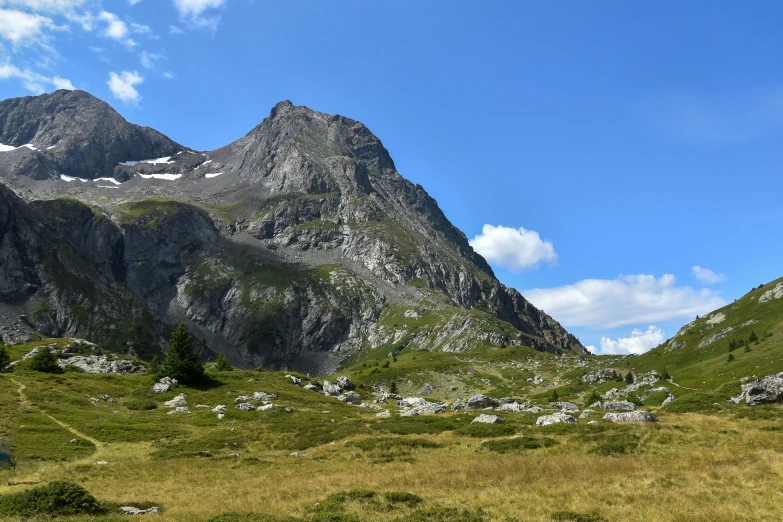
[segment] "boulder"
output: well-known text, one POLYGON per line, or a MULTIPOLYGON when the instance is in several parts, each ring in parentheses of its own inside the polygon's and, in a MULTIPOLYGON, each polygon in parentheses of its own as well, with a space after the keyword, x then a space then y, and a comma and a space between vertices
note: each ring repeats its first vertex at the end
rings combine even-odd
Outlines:
POLYGON ((783 372, 773 375, 767 376, 760 380, 756 380, 750 381, 742 385, 742 391, 740 395, 731 399, 732 402, 738 403, 744 400, 748 406, 752 406, 783 401, 783 372))
POLYGON ((615 370, 611 369, 603 369, 596 371, 592 371, 581 377, 582 383, 590 383, 594 384, 618 380, 619 376, 615 370))
POLYGON ((291 379, 294 385, 299 386, 303 385, 301 380, 295 376, 289 374, 284 377, 291 379))
POLYGON ((64 354, 62 358, 58 362, 58 366, 64 369, 68 366, 78 367, 83 373, 92 374, 118 374, 122 375, 131 374, 142 373, 147 370, 143 365, 135 364, 131 361, 122 359, 110 359, 102 355, 79 356, 64 354))
POLYGON ((257 408, 257 411, 265 411, 273 408, 276 406, 272 403, 268 403, 257 408))
POLYGON ((187 396, 184 394, 180 394, 169 401, 164 402, 165 407, 173 408, 185 406, 187 403, 187 396))
POLYGON ((498 424, 502 423, 502 419, 495 415, 482 414, 477 417, 471 421, 471 424, 475 423, 492 424, 498 424))
MULTIPOLYGON (((417 402, 412 402, 407 404, 408 408, 401 411, 399 416, 406 417, 424 415, 431 415, 443 413, 446 411, 448 405, 443 402, 429 402, 422 398, 410 398, 413 399, 417 399, 417 402)), ((405 399, 399 402, 403 403, 405 399)))
POLYGON ((159 394, 167 392, 174 388, 178 387, 178 381, 169 377, 162 377, 153 387, 153 393, 159 394))
POLYGON ((550 406, 554 408, 558 408, 564 411, 573 412, 578 411, 579 407, 575 404, 569 402, 559 401, 557 402, 550 402, 550 406))
POLYGON ((466 404, 467 409, 475 409, 494 408, 499 406, 500 402, 496 399, 480 394, 476 394, 467 399, 466 404))
POLYGON ((343 402, 356 405, 359 405, 363 402, 359 394, 353 391, 347 391, 336 398, 343 402))
POLYGON ((255 410, 255 406, 252 404, 247 402, 243 402, 243 403, 238 404, 235 406, 237 410, 244 411, 251 411, 255 410))
POLYGON ((339 385, 328 381, 324 381, 323 386, 323 393, 328 396, 332 396, 336 397, 340 395, 342 391, 339 385))
POLYGON ((536 421, 536 426, 545 426, 560 423, 575 424, 577 423, 577 419, 573 417, 573 416, 563 412, 556 412, 556 413, 549 415, 539 417, 536 421))
POLYGON ((319 387, 312 383, 309 383, 305 385, 304 384, 303 388, 309 390, 319 392, 320 392, 323 390, 319 387))
POLYGON ((420 395, 423 397, 429 396, 433 392, 433 388, 430 384, 426 383, 425 383, 418 393, 420 395))
POLYGON ((389 410, 385 410, 380 412, 375 415, 378 418, 391 418, 391 413, 389 410))
POLYGON ((190 413, 188 408, 186 407, 181 406, 174 409, 173 409, 168 412, 169 415, 173 414, 182 413, 190 413))
POLYGON ((642 410, 636 410, 636 411, 617 413, 606 413, 603 418, 606 420, 610 420, 616 422, 655 422, 658 420, 651 414, 642 410))
POLYGON ((634 403, 627 401, 607 401, 598 404, 598 406, 605 410, 610 410, 633 411, 637 409, 637 407, 634 403))
POLYGON ((272 400, 277 398, 278 397, 274 394, 268 394, 264 392, 256 392, 252 395, 250 400, 259 401, 267 401, 272 400))
POLYGON ((354 391, 355 387, 348 377, 344 376, 338 376, 337 379, 337 384, 341 390, 345 390, 354 391))
POLYGON ((221 414, 227 413, 228 409, 226 405, 219 405, 210 410, 214 413, 221 414))
POLYGON ((510 403, 505 403, 500 405, 500 406, 494 409, 497 411, 509 412, 516 413, 522 411, 522 407, 520 403, 512 402, 510 403))

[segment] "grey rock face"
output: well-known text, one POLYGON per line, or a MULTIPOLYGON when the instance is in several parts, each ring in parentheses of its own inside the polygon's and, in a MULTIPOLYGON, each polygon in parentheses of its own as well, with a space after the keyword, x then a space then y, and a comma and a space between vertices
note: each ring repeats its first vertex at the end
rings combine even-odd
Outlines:
POLYGON ((578 420, 571 415, 561 412, 557 412, 550 415, 542 416, 538 417, 536 421, 536 426, 545 426, 559 423, 576 424, 578 420))
POLYGON ((419 391, 418 394, 422 396, 423 397, 429 396, 433 392, 433 388, 430 384, 426 383, 425 383, 419 391))
POLYGON ((467 409, 475 409, 494 408, 500 406, 500 402, 496 399, 481 394, 477 394, 467 399, 466 404, 467 409))
POLYGON ((423 350, 462 351, 483 342, 498 346, 527 344, 544 351, 585 353, 583 346, 554 320, 531 305, 519 293, 500 284, 484 259, 473 251, 463 233, 454 227, 423 188, 402 178, 381 141, 359 122, 280 102, 260 125, 238 141, 205 155, 191 152, 153 131, 127 123, 103 103, 82 92, 55 94, 0 102, 0 143, 18 146, 27 140, 40 149, 0 153, 0 179, 36 201, 30 206, 16 200, 6 228, 0 204, 0 252, 9 263, 0 265, 0 301, 35 310, 43 299, 50 303, 49 311, 36 319, 35 329, 49 336, 86 335, 113 351, 127 348, 122 344, 132 335, 135 351, 147 357, 164 350, 174 318, 184 317, 200 343, 224 354, 238 367, 292 368, 314 374, 331 374, 353 350, 397 342, 397 332, 380 322, 389 301, 406 307, 406 319, 419 320, 425 312, 415 306, 428 292, 460 312, 443 318, 427 333, 408 331, 406 341, 423 350), (89 179, 112 177, 122 184, 57 180, 59 174, 89 179), (170 162, 119 167, 119 162, 171 156, 170 162), (475 309, 511 324, 517 330, 492 327, 475 309), (47 246, 67 242, 55 260, 47 246))
POLYGON ((475 423, 486 424, 498 424, 502 423, 502 419, 500 417, 493 415, 482 414, 477 417, 471 421, 471 424, 475 423))
POLYGON ((362 400, 359 394, 355 392, 351 391, 347 391, 337 397, 339 401, 345 402, 351 404, 358 405, 362 404, 362 400))
POLYGON ((31 153, 30 165, 20 171, 24 174, 31 170, 37 174, 37 178, 54 176, 60 174, 89 179, 104 177, 113 177, 115 169, 121 162, 171 156, 185 149, 157 131, 129 123, 106 103, 83 91, 58 90, 50 94, 9 99, 0 102, 0 143, 17 147, 27 144, 33 144, 38 150, 31 153))
POLYGON ((342 392, 342 390, 338 384, 333 383, 329 381, 324 381, 323 386, 323 394, 330 396, 339 396, 342 392))
POLYGON ((73 366, 81 369, 84 373, 93 374, 129 374, 142 373, 146 371, 144 366, 134 364, 132 361, 120 359, 110 359, 104 356, 91 355, 92 356, 71 356, 58 360, 58 365, 62 368, 69 366, 73 366))
POLYGON ((581 378, 582 382, 587 383, 596 384, 605 382, 618 380, 619 376, 615 370, 611 369, 601 369, 601 370, 589 372, 581 378))
POLYGON ((748 406, 752 406, 783 401, 783 372, 773 375, 767 376, 760 380, 756 380, 748 382, 742 385, 742 393, 738 396, 731 399, 733 402, 738 403, 744 400, 748 406))
POLYGON ((404 409, 400 412, 400 416, 407 417, 411 416, 440 414, 446 411, 448 405, 443 402, 431 402, 419 397, 413 397, 409 398, 405 398, 398 401, 398 405, 404 409))
POLYGON ((651 414, 642 410, 631 411, 633 412, 611 413, 604 414, 604 419, 616 422, 655 422, 658 420, 651 414))

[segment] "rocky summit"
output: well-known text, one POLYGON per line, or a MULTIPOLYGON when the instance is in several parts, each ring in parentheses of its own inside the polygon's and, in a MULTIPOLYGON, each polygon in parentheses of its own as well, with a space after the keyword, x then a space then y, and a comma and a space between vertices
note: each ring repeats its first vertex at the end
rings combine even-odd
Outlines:
POLYGON ((83 91, 60 91, 45 95, 12 99, 0 103, 0 287, 0 309, 8 342, 36 336, 87 338, 112 351, 149 357, 164 350, 171 327, 184 318, 207 358, 211 351, 224 353, 234 365, 245 367, 289 368, 315 374, 332 373, 343 361, 370 353, 399 353, 404 350, 462 351, 524 344, 548 353, 586 353, 581 343, 514 289, 505 287, 424 189, 402 177, 381 141, 365 125, 345 117, 320 113, 286 101, 275 105, 268 117, 241 139, 211 152, 198 152, 181 146, 157 131, 129 123, 105 103, 83 91))

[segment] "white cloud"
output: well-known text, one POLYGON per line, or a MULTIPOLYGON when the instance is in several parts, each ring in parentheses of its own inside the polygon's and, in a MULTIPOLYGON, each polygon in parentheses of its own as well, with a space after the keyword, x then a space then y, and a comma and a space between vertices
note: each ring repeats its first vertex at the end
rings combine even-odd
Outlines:
POLYGON ((146 68, 150 69, 154 67, 154 62, 165 57, 161 54, 151 53, 143 50, 139 57, 141 65, 146 68))
POLYGON ((137 103, 140 99, 140 95, 135 86, 143 82, 144 78, 136 72, 123 71, 119 74, 115 72, 110 72, 109 79, 107 83, 113 95, 118 99, 126 103, 137 103))
POLYGON ((700 281, 706 284, 715 284, 724 281, 727 277, 723 274, 718 274, 713 271, 709 269, 698 266, 693 266, 692 271, 693 275, 700 281))
POLYGON ((168 79, 174 79, 174 73, 170 71, 168 71, 163 73, 163 76, 168 79))
POLYGON ((545 311, 567 327, 585 327, 593 330, 614 328, 632 325, 690 318, 707 313, 726 304, 719 294, 709 289, 696 289, 686 286, 679 286, 674 275, 666 274, 658 279, 652 275, 639 275, 621 276, 614 280, 592 279, 583 280, 571 285, 554 288, 529 290, 523 293, 535 306, 545 311))
POLYGON ((98 15, 98 19, 106 23, 106 26, 101 34, 107 37, 121 42, 127 45, 133 45, 136 43, 126 37, 129 35, 130 31, 126 23, 120 19, 116 14, 105 11, 101 11, 98 15))
POLYGON ((601 349, 601 353, 607 355, 632 354, 642 354, 659 345, 665 340, 665 332, 661 329, 654 325, 650 325, 645 332, 638 329, 633 329, 630 337, 614 339, 604 336, 600 340, 601 349))
POLYGON ((55 76, 52 79, 52 83, 56 89, 76 90, 74 86, 70 80, 55 76))
POLYGON ((55 25, 52 19, 37 14, 33 14, 11 9, 0 9, 0 37, 10 41, 15 45, 30 43, 38 43, 44 31, 48 29, 54 29, 55 25))
POLYGON ((218 15, 214 14, 206 14, 210 11, 221 7, 225 4, 225 0, 173 0, 174 5, 183 21, 188 25, 194 28, 206 28, 213 31, 216 29, 220 19, 218 15))
POLYGON ((133 6, 141 2, 141 0, 128 0, 128 3, 132 6, 133 6))
POLYGON ((56 89, 75 89, 70 80, 59 77, 49 77, 32 71, 28 69, 21 69, 11 64, 0 65, 0 80, 15 79, 21 81, 24 87, 31 92, 35 94, 40 94, 47 91, 47 85, 56 89))
POLYGON ((509 227, 485 224, 482 229, 482 233, 471 240, 470 244, 476 251, 490 262, 517 272, 536 267, 543 262, 554 264, 557 260, 557 254, 551 242, 547 240, 542 240, 537 232, 521 228, 517 229, 509 227))

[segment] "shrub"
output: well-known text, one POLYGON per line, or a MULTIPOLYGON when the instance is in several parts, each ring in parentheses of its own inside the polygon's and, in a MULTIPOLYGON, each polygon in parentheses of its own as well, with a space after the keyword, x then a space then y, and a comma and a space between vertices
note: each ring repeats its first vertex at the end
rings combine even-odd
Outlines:
POLYGON ((193 350, 193 340, 184 323, 180 323, 177 327, 172 336, 165 365, 161 368, 161 373, 167 376, 175 379, 184 384, 191 384, 198 383, 204 380, 204 371, 203 367, 200 363, 197 355, 193 350))
POLYGON ((752 343, 757 343, 759 342, 759 338, 755 332, 756 331, 752 331, 748 341, 752 343))
POLYGON ((596 514, 585 514, 569 511, 560 511, 552 514, 552 520, 562 522, 606 522, 606 519, 596 514))
POLYGON ((298 519, 285 517, 283 518, 272 515, 265 514, 232 512, 221 514, 210 519, 208 522, 298 522, 298 519))
POLYGON ((727 362, 731 362, 735 360, 735 358, 733 354, 729 353, 728 357, 727 362))
POLYGON ((550 402, 556 402, 559 400, 559 396, 556 390, 553 390, 550 396, 550 402))
POLYGON ((590 395, 586 398, 585 403, 588 407, 596 402, 601 402, 602 398, 600 394, 597 391, 593 390, 590 395))
POLYGON ((228 371, 232 371, 233 368, 228 361, 224 354, 219 354, 215 362, 214 366, 214 370, 219 372, 228 371))
POLYGON ((629 385, 634 383, 635 379, 633 374, 630 370, 626 375, 625 378, 625 382, 629 385))
POLYGON ((480 510, 475 511, 461 510, 457 508, 435 507, 415 511, 406 516, 396 519, 396 522, 484 522, 487 520, 485 514, 480 510))
POLYGON ((390 386, 390 393, 395 394, 399 393, 398 392, 398 387, 396 382, 394 381, 393 381, 390 386))
POLYGON ((56 374, 63 373, 63 370, 58 366, 58 357, 46 347, 42 347, 30 360, 28 367, 33 371, 56 374))
POLYGON ((8 354, 7 350, 4 344, 0 343, 0 373, 6 370, 10 362, 10 358, 8 354))
POLYGON ((147 365, 147 370, 149 374, 154 375, 158 374, 160 370, 160 363, 159 358, 156 354, 150 361, 147 365))
POLYGON ((18 493, 0 496, 0 515, 26 517, 47 516, 92 515, 104 513, 105 509, 92 495, 79 485, 63 481, 54 481, 44 486, 23 491, 18 493))

